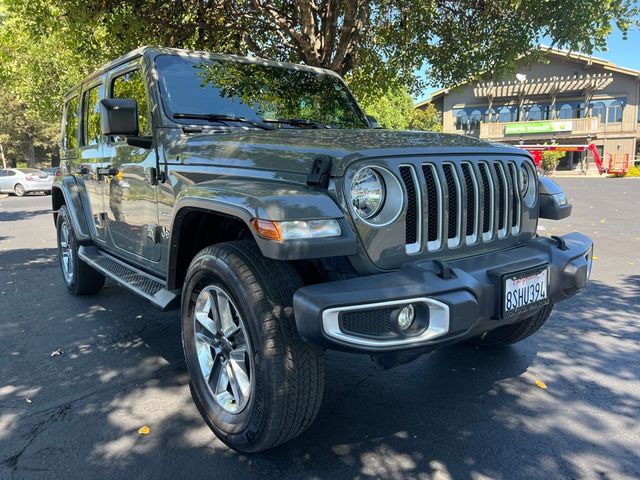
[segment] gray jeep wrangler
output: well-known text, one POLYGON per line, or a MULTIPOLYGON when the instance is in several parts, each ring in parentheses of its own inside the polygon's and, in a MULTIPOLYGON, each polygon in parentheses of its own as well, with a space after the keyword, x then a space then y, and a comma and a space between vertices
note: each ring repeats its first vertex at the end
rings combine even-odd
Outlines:
POLYGON ((108 278, 162 309, 180 308, 183 344, 193 398, 205 421, 222 441, 241 452, 263 451, 299 435, 314 421, 323 393, 325 348, 369 354, 386 364, 400 363, 439 346, 464 341, 488 348, 512 344, 532 335, 547 320, 554 304, 576 294, 586 286, 591 270, 592 241, 581 233, 549 238, 536 236, 538 218, 562 219, 572 211, 562 190, 553 181, 537 177, 535 165, 524 150, 461 136, 421 132, 396 132, 379 129, 363 112, 339 76, 329 71, 279 62, 180 50, 140 48, 98 70, 66 94, 62 129, 63 174, 54 184, 52 197, 61 269, 67 289, 74 295, 97 293, 108 278))

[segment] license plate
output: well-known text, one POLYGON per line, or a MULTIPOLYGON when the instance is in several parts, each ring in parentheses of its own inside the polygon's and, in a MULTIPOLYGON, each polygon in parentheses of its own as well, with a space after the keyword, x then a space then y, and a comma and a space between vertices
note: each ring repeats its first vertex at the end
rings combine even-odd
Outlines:
POLYGON ((548 267, 547 265, 520 272, 505 275, 503 278, 503 317, 506 318, 521 314, 545 304, 549 303, 548 296, 548 267))

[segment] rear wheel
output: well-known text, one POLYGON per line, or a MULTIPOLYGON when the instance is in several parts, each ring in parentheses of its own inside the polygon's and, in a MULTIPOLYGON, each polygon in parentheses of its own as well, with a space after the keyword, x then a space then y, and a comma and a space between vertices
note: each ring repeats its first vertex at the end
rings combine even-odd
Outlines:
POLYGON ((193 399, 206 422, 221 440, 234 449, 245 452, 255 452, 269 449, 298 435, 312 423, 320 406, 324 385, 324 358, 322 350, 305 343, 298 334, 293 317, 292 301, 294 292, 302 283, 297 273, 288 263, 265 259, 253 242, 231 242, 206 248, 196 255, 188 269, 183 290, 182 313, 182 333, 186 362, 191 378, 191 388, 193 399))
POLYGON ((550 304, 543 307, 531 316, 517 323, 500 327, 468 340, 467 342, 477 346, 488 347, 501 347, 514 344, 530 336, 542 327, 549 317, 554 306, 550 304))
POLYGON ((26 190, 24 186, 21 184, 16 184, 14 188, 14 192, 18 197, 22 197, 23 196, 26 194, 26 190))
POLYGON ((58 255, 65 285, 72 294, 77 295, 92 294, 97 292, 103 287, 105 280, 104 276, 82 261, 78 255, 78 244, 71 224, 66 206, 62 206, 58 211, 57 222, 57 233, 58 255))

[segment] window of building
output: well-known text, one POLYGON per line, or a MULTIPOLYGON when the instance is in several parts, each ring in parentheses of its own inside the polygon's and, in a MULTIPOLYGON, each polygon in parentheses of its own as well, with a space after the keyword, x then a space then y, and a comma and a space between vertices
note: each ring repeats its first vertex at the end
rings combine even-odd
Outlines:
POLYGON ((100 100, 102 97, 103 89, 102 85, 97 85, 84 93, 83 98, 83 145, 95 145, 99 143, 101 135, 100 116, 100 100))
POLYGON ((569 119, 573 118, 573 107, 569 104, 563 104, 559 110, 558 113, 558 119, 569 119))
POLYGON ((461 110, 456 113, 456 130, 466 130, 468 118, 466 112, 463 110, 461 110))
POLYGON ((599 117, 601 123, 605 123, 605 118, 606 108, 604 103, 602 102, 597 102, 593 104, 591 113, 593 117, 599 117))
POLYGON ((622 120, 622 115, 623 107, 620 101, 615 100, 610 103, 608 111, 608 115, 607 119, 608 123, 620 123, 622 120))
POLYGON ((469 119, 469 126, 471 130, 478 130, 479 128, 482 117, 482 115, 481 111, 476 109, 472 111, 470 116, 469 119))
POLYGON ((140 70, 134 70, 119 76, 114 79, 112 85, 112 98, 126 98, 136 100, 138 111, 138 121, 139 131, 141 135, 149 133, 148 128, 148 103, 144 84, 140 70))
POLYGON ((512 114, 511 110, 507 107, 503 107, 499 109, 498 120, 500 122, 511 122, 512 120, 512 114))
POLYGON ((66 103, 65 110, 64 132, 63 139, 63 149, 75 149, 78 145, 78 138, 77 138, 79 122, 79 97, 75 96, 66 103))
POLYGON ((540 107, 536 105, 530 107, 528 112, 528 116, 527 120, 530 121, 538 121, 543 119, 542 115, 542 111, 540 107))

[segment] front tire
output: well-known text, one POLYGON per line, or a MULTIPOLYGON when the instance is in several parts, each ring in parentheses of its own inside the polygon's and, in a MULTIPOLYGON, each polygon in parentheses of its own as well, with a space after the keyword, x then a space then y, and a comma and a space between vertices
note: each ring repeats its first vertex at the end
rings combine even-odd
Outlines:
POLYGON ((19 197, 23 197, 26 193, 26 191, 25 187, 21 184, 16 184, 14 187, 14 191, 15 195, 19 197))
POLYGON ((193 399, 206 422, 218 437, 230 447, 243 452, 258 452, 274 447, 302 433, 314 420, 321 402, 324 386, 324 356, 322 350, 305 343, 298 334, 294 320, 292 302, 294 292, 303 284, 299 276, 290 264, 264 258, 255 243, 240 240, 206 248, 196 255, 187 272, 182 295, 182 335, 186 362, 191 378, 191 388, 193 399))
POLYGON ((553 304, 548 304, 531 316, 526 318, 520 322, 499 327, 467 341, 475 346, 488 347, 502 347, 512 345, 530 336, 542 327, 549 317, 553 308, 553 304))
POLYGON ((103 287, 105 280, 104 276, 82 261, 78 255, 78 244, 69 216, 66 206, 62 206, 58 211, 57 220, 57 237, 58 255, 64 282, 68 290, 74 295, 79 295, 92 294, 97 292, 103 287))

